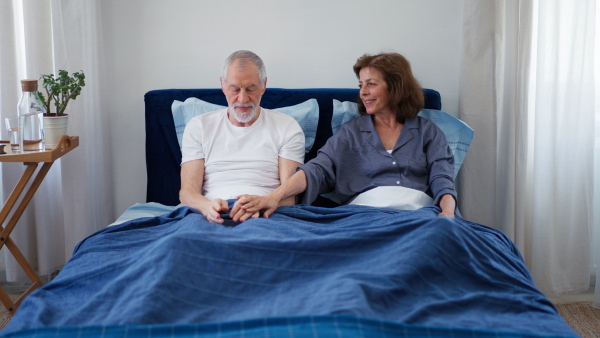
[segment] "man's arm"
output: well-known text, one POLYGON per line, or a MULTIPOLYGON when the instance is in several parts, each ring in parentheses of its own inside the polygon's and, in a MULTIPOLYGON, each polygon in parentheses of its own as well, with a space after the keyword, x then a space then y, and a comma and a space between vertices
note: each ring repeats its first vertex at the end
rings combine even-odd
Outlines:
POLYGON ((216 199, 212 201, 203 196, 201 192, 204 178, 204 159, 200 159, 198 160, 194 160, 183 163, 181 167, 181 187, 179 195, 182 205, 191 207, 196 209, 206 216, 209 221, 215 223, 222 223, 225 221, 220 217, 220 213, 228 210, 227 202, 220 199, 216 199))
MULTIPOLYGON (((280 182, 283 185, 294 173, 297 167, 301 165, 301 163, 291 160, 280 157, 278 159, 278 166, 279 170, 280 182)), ((296 204, 296 195, 290 196, 281 200, 278 206, 287 206, 296 204)))

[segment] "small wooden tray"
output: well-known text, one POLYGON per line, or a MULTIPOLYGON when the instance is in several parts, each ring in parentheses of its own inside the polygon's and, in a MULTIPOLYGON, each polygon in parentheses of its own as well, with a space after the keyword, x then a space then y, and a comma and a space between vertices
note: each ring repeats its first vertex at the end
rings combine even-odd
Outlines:
POLYGON ((73 136, 63 135, 59 140, 56 146, 52 149, 48 149, 44 151, 18 152, 13 152, 9 147, 5 147, 9 142, 4 140, 0 141, 0 145, 4 146, 3 154, 0 152, 0 162, 52 162, 61 157, 75 148, 79 146, 79 136, 73 136))

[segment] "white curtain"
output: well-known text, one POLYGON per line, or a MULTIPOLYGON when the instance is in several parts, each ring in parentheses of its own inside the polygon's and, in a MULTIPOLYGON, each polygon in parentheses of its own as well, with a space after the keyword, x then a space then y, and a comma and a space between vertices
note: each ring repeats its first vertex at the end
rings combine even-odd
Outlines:
MULTIPOLYGON (((103 75, 100 0, 55 0, 47 1, 24 0, 0 1, 0 115, 4 127, 4 117, 16 116, 16 107, 20 94, 20 80, 26 78, 38 79, 41 74, 57 73, 60 68, 72 72, 83 70, 86 75, 86 85, 78 99, 70 102, 67 111, 69 118, 68 134, 80 136, 80 146, 56 162, 46 177, 11 236, 33 267, 42 275, 48 275, 61 268, 70 257, 74 246, 82 239, 110 223, 113 213, 110 155, 110 143, 108 139, 108 118, 103 106, 103 75)), ((5 200, 24 170, 24 165, 2 163, 2 189, 5 200)), ((11 281, 29 280, 5 248, 7 279, 11 281)), ((6 133, 3 127, 2 136, 6 140, 6 133)))
POLYGON ((594 196, 594 153, 596 106, 594 71, 596 13, 594 0, 563 1, 557 0, 464 0, 463 49, 459 117, 475 129, 475 138, 460 174, 461 209, 467 218, 499 229, 513 239, 519 248, 531 272, 536 285, 548 296, 585 291, 589 288, 594 254, 592 236, 594 196))
POLYGON ((595 90, 596 130, 595 147, 594 170, 594 212, 593 217, 594 221, 593 226, 595 249, 592 261, 596 274, 595 278, 594 307, 600 308, 600 207, 598 207, 600 204, 600 5, 597 0, 596 7, 595 38, 595 59, 594 63, 595 85, 595 90))

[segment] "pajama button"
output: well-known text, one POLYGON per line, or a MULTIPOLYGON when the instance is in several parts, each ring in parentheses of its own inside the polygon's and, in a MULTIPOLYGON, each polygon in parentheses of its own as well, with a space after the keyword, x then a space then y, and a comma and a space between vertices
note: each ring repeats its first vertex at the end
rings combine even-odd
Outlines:
POLYGON ((395 183, 400 184, 400 181, 398 181, 395 183))
POLYGON ((394 162, 392 162, 393 165, 397 165, 396 164, 395 160, 394 162))

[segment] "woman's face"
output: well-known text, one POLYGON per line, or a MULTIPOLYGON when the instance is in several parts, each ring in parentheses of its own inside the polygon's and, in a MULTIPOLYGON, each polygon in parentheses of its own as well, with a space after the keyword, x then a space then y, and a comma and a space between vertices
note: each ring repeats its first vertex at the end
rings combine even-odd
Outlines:
POLYGON ((364 67, 359 72, 359 78, 360 98, 365 106, 367 114, 388 114, 386 113, 394 114, 390 106, 389 93, 387 84, 381 72, 376 69, 368 67, 364 67))

